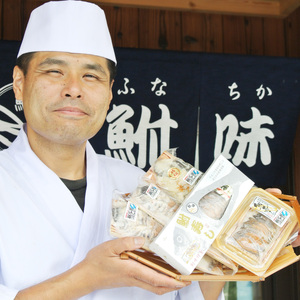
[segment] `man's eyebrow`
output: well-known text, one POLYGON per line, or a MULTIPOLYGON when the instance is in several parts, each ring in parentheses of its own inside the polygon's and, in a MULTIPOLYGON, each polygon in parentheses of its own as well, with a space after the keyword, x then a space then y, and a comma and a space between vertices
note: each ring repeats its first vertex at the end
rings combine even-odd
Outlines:
POLYGON ((39 64, 39 66, 50 65, 65 65, 68 64, 64 61, 60 59, 52 58, 47 58, 39 64))
MULTIPOLYGON (((68 64, 67 62, 61 59, 54 58, 48 57, 39 64, 39 67, 50 65, 54 65, 67 66, 68 64)), ((89 70, 93 70, 102 73, 103 75, 107 75, 104 68, 99 64, 97 63, 87 63, 83 65, 83 69, 89 70)))
MULTIPOLYGON (((54 58, 47 58, 39 64, 39 66, 50 65, 67 65, 69 64, 65 61, 60 59, 54 58)), ((107 75, 104 68, 99 64, 97 63, 87 63, 83 65, 83 69, 92 70, 102 73, 105 75, 107 75)))
POLYGON ((98 63, 92 64, 87 63, 87 64, 84 65, 84 69, 93 70, 104 74, 107 75, 107 74, 104 68, 99 64, 98 63))

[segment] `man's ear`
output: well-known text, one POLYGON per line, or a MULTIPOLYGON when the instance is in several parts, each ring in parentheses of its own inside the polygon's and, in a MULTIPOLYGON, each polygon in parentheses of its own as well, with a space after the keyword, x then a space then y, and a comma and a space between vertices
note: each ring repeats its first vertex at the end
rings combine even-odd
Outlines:
POLYGON ((13 89, 15 96, 16 99, 19 100, 23 100, 23 89, 24 81, 25 77, 23 71, 17 66, 15 66, 13 72, 13 89))
POLYGON ((110 86, 109 97, 108 101, 109 99, 107 107, 107 112, 109 110, 111 101, 112 101, 113 95, 112 89, 114 81, 115 80, 112 80, 110 86))
POLYGON ((111 81, 110 92, 110 102, 112 100, 113 96, 112 88, 114 83, 114 80, 111 81))

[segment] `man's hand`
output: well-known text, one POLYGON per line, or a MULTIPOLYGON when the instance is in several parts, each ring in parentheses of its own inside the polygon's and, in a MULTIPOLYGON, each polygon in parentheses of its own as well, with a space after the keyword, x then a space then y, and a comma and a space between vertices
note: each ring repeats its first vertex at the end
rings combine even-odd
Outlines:
POLYGON ((282 191, 280 189, 276 188, 267 188, 266 191, 272 194, 282 194, 282 191))
POLYGON ((18 300, 54 300, 66 300, 77 299, 94 291, 100 289, 109 289, 121 287, 138 287, 149 291, 159 295, 179 289, 190 284, 190 282, 181 282, 160 273, 132 259, 124 260, 120 258, 120 254, 125 251, 133 251, 143 246, 144 239, 140 237, 127 237, 106 242, 91 249, 84 260, 69 270, 59 275, 48 280, 23 290, 18 293, 15 299, 18 300))
MULTIPOLYGON (((270 193, 278 194, 282 194, 282 191, 280 189, 276 188, 267 188, 266 191, 270 193)), ((296 247, 300 246, 300 236, 298 235, 295 241, 290 244, 294 247, 296 247)))
POLYGON ((136 286, 160 295, 186 286, 190 284, 178 281, 165 275, 161 274, 150 268, 132 259, 124 260, 120 259, 120 254, 126 250, 131 251, 140 248, 144 243, 144 239, 139 237, 127 237, 106 242, 96 247, 89 252, 86 258, 81 264, 85 265, 91 275, 90 282, 93 282, 93 289, 101 289, 130 286, 136 286))
POLYGON ((298 235, 295 241, 291 243, 292 247, 296 247, 300 246, 300 236, 298 235))

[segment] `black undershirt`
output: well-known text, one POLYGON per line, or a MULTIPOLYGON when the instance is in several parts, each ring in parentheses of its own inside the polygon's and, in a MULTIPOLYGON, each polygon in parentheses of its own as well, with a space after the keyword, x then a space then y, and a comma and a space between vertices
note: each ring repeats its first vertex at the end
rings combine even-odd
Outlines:
POLYGON ((83 212, 84 210, 85 201, 86 185, 87 187, 86 177, 82 178, 84 179, 74 180, 70 180, 61 178, 62 181, 71 192, 83 212))

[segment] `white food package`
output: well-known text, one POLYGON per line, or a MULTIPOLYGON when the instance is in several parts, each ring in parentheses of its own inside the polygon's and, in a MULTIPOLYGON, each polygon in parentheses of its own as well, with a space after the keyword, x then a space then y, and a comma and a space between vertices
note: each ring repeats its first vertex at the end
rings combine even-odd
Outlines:
MULTIPOLYGON (((213 242, 232 214, 253 186, 253 182, 224 157, 221 154, 211 165, 201 178, 191 193, 185 200, 169 222, 153 241, 150 245, 150 250, 154 252, 183 275, 190 275, 213 242), (230 188, 230 194, 223 213, 217 218, 213 215, 208 216, 200 202, 203 198, 207 201, 205 196, 217 190, 222 190, 222 187, 230 188)), ((206 212, 208 210, 205 204, 206 212)))

